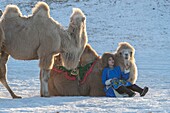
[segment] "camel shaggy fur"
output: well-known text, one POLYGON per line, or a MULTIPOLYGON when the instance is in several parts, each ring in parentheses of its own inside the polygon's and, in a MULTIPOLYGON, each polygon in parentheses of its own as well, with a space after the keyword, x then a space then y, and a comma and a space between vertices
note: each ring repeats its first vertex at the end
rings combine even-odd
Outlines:
MULTIPOLYGON (((56 70, 51 71, 50 77, 48 82, 49 84, 49 92, 50 96, 105 96, 104 87, 101 78, 103 66, 102 68, 102 60, 90 45, 87 45, 80 59, 79 67, 80 66, 84 66, 89 63, 94 62, 95 62, 95 64, 92 71, 88 76, 85 82, 81 84, 80 80, 78 79, 80 75, 77 75, 76 80, 72 81, 65 78, 64 73, 59 73, 55 71, 56 70)), ((62 65, 62 61, 57 58, 56 59, 54 62, 54 67, 62 65)), ((56 56, 59 57, 61 56, 56 56)))
POLYGON ((77 67, 81 55, 86 45, 87 41, 86 24, 86 20, 85 16, 81 10, 75 7, 72 14, 70 18, 70 23, 68 29, 64 29, 61 25, 50 16, 50 11, 49 7, 46 3, 42 2, 38 2, 33 9, 32 15, 27 17, 22 15, 19 9, 16 5, 8 5, 5 10, 0 20, 0 40, 3 36, 4 39, 0 43, 4 42, 2 45, 0 64, 1 65, 0 70, 1 70, 0 75, 0 80, 3 84, 8 90, 13 98, 19 98, 12 91, 9 87, 6 81, 6 63, 10 54, 14 59, 23 60, 32 60, 39 59, 39 66, 41 71, 41 75, 40 79, 41 83, 41 91, 40 89, 41 96, 49 96, 48 87, 48 79, 50 75, 50 71, 53 65, 54 59, 54 55, 60 53, 64 64, 68 69, 71 69, 77 67))
POLYGON ((135 50, 133 46, 126 42, 123 42, 119 43, 119 45, 115 53, 114 52, 115 62, 115 66, 120 66, 122 71, 130 72, 130 75, 128 81, 132 83, 132 84, 136 83, 137 77, 138 76, 137 67, 135 63, 135 57, 134 59, 135 50))

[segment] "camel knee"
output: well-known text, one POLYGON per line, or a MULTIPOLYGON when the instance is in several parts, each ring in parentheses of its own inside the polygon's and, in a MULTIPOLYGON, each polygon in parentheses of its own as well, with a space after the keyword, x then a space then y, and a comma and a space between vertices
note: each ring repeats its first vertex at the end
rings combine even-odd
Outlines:
POLYGON ((48 80, 50 76, 50 70, 47 70, 43 69, 42 71, 41 78, 43 81, 48 82, 48 80))
POLYGON ((1 72, 0 75, 0 81, 2 82, 5 78, 6 77, 2 76, 1 72))
POLYGON ((0 63, 1 65, 5 65, 7 62, 9 58, 9 55, 6 53, 2 51, 1 52, 0 63))
POLYGON ((0 65, 0 79, 6 79, 6 65, 0 65))

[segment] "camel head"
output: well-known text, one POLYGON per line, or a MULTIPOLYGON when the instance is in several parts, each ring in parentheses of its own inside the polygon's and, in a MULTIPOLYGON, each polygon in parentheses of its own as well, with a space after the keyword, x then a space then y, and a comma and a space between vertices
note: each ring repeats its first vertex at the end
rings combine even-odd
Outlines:
POLYGON ((58 55, 54 57, 54 66, 63 66, 62 57, 61 59, 61 54, 58 54, 58 55))
POLYGON ((71 39, 69 43, 70 44, 64 45, 67 46, 67 50, 63 50, 66 51, 61 54, 61 55, 63 62, 64 66, 68 69, 72 69, 77 67, 81 56, 84 50, 87 43, 88 37, 87 39, 86 26, 86 20, 85 16, 81 10, 77 8, 75 8, 74 7, 73 12, 70 18, 70 23, 68 29, 68 31, 70 35, 71 39))
POLYGON ((81 47, 82 43, 83 42, 87 42, 87 38, 86 27, 86 18, 83 12, 78 8, 73 8, 73 12, 70 18, 70 22, 68 30, 72 38, 75 38, 75 44, 77 47, 81 47))
POLYGON ((133 46, 126 42, 123 42, 119 43, 119 45, 116 51, 117 52, 117 56, 122 59, 123 62, 126 63, 124 62, 129 62, 134 60, 135 48, 134 50, 133 46))

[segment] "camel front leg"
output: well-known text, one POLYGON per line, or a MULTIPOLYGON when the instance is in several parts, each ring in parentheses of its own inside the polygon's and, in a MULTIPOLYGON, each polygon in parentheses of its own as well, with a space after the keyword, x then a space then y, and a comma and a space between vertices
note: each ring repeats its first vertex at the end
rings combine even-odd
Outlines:
POLYGON ((50 76, 50 70, 42 69, 41 68, 40 77, 41 87, 40 91, 40 95, 43 97, 49 97, 48 84, 48 80, 50 76))
POLYGON ((40 80, 41 84, 40 95, 43 97, 49 97, 48 84, 48 80, 50 76, 50 72, 54 63, 54 56, 55 55, 51 54, 49 55, 48 55, 45 57, 40 58, 40 65, 39 63, 40 69, 40 80))

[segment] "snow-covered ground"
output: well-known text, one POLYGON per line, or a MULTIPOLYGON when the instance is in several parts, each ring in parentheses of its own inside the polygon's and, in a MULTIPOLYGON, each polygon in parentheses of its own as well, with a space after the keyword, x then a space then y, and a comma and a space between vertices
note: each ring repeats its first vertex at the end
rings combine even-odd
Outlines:
MULTIPOLYGON (((49 4, 51 11, 51 16, 56 20, 60 22, 63 26, 68 27, 69 19, 73 7, 81 8, 86 15, 87 21, 87 30, 89 42, 99 55, 101 55, 105 52, 114 52, 117 47, 119 42, 126 41, 130 43, 135 47, 136 51, 135 57, 139 73, 137 84, 140 86, 149 86, 149 91, 145 97, 141 97, 138 95, 133 98, 117 98, 95 97, 61 97, 41 98, 39 95, 40 84, 39 79, 39 74, 38 61, 18 61, 11 58, 8 63, 8 83, 16 94, 22 96, 24 99, 12 99, 7 90, 0 84, 0 112, 47 112, 110 112, 139 112, 144 113, 153 112, 170 113, 170 50, 170 0, 90 0, 80 0, 78 3, 73 0, 64 0, 68 2, 56 2, 59 0, 44 0, 49 4)), ((19 6, 23 14, 27 15, 31 13, 31 9, 37 1, 33 0, 21 1, 23 0, 0 0, 0 9, 4 10, 5 6, 11 3, 19 6)))

